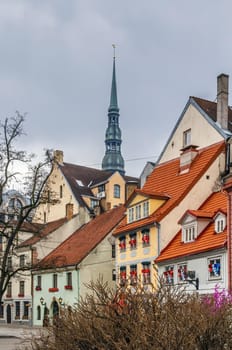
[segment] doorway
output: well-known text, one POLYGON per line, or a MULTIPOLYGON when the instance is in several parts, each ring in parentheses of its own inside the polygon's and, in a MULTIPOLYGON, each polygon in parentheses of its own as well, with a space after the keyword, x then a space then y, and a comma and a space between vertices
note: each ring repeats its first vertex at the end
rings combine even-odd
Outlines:
POLYGON ((11 307, 9 303, 7 306, 6 312, 7 316, 7 324, 11 324, 11 307))

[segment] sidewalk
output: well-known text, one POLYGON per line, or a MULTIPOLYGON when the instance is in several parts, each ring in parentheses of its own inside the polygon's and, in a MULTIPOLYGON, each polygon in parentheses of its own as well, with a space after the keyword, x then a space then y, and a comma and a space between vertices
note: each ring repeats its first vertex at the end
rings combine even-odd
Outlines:
POLYGON ((35 327, 19 325, 6 325, 0 324, 0 338, 12 338, 10 337, 20 338, 22 339, 26 337, 40 336, 42 331, 45 330, 41 327, 35 327))

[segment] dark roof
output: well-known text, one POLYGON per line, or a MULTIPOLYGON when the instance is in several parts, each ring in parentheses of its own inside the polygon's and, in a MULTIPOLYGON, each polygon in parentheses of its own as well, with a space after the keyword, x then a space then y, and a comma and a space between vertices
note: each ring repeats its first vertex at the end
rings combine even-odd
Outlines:
POLYGON ((122 218, 126 208, 122 205, 117 207, 98 216, 77 230, 68 238, 63 242, 54 250, 42 260, 40 262, 38 267, 41 268, 59 267, 75 265, 79 263, 102 241, 116 226, 122 218))
MULTIPOLYGON (((66 162, 59 166, 62 172, 69 184, 75 197, 81 206, 87 206, 83 199, 81 195, 89 196, 93 196, 91 188, 99 184, 106 182, 114 173, 113 171, 107 171, 88 167, 84 166, 67 163, 66 162)), ((127 184, 128 183, 139 183, 139 179, 135 177, 123 176, 127 184)))
MULTIPOLYGON (((217 103, 211 101, 196 97, 192 97, 196 103, 200 106, 209 117, 215 122, 217 121, 217 103)), ((228 108, 228 131, 229 129, 232 133, 232 110, 230 106, 228 108)))

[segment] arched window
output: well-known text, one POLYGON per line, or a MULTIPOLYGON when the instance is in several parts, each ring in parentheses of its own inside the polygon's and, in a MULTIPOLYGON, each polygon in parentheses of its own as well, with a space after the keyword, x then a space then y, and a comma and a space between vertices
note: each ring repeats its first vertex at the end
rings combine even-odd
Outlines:
POLYGON ((120 198, 120 185, 116 184, 114 186, 114 198, 120 198))

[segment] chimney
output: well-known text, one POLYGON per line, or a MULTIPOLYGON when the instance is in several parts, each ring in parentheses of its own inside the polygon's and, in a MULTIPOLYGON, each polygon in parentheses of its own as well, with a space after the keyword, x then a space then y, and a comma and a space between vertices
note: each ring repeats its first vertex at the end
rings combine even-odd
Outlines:
POLYGON ((67 204, 66 205, 66 216, 67 220, 68 220, 72 219, 73 215, 73 204, 69 203, 67 204))
POLYGON ((225 74, 220 74, 217 78, 217 121, 220 125, 222 129, 228 129, 228 94, 229 80, 229 76, 225 74))
POLYGON ((59 150, 55 150, 54 153, 54 160, 59 164, 63 164, 63 151, 59 150))
POLYGON ((195 146, 191 145, 181 150, 182 152, 180 156, 180 174, 183 174, 189 172, 191 164, 197 155, 198 153, 197 149, 195 149, 199 146, 195 146))

